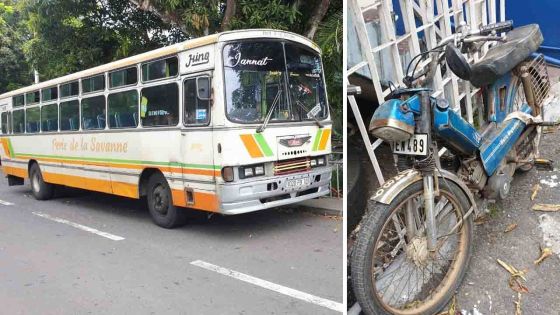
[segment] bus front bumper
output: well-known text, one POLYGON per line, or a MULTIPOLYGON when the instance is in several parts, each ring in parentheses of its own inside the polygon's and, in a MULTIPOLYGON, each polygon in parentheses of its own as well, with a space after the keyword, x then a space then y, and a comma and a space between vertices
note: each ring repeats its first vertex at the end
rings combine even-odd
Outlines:
POLYGON ((270 208, 295 203, 329 194, 332 168, 329 166, 315 169, 310 172, 280 176, 247 182, 239 183, 231 183, 220 185, 219 187, 221 199, 221 208, 219 212, 226 215, 230 215, 246 213, 270 208), (300 180, 308 177, 310 183, 296 189, 288 187, 289 182, 300 180))

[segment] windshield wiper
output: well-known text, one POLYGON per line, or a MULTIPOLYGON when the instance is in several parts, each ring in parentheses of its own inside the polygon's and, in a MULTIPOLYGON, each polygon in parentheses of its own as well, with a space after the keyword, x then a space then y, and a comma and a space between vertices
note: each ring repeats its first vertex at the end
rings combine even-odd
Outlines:
POLYGON ((279 90, 276 95, 272 105, 268 111, 265 119, 262 125, 259 126, 256 130, 257 133, 262 133, 266 128, 269 122, 273 112, 277 105, 279 101, 281 92, 283 91, 279 90))
POLYGON ((308 115, 310 111, 298 100, 296 100, 296 104, 301 108, 302 108, 308 118, 313 118, 314 122, 315 121, 319 128, 323 128, 323 126, 321 122, 314 116, 316 115, 308 115), (309 117, 310 116, 312 117, 309 117))

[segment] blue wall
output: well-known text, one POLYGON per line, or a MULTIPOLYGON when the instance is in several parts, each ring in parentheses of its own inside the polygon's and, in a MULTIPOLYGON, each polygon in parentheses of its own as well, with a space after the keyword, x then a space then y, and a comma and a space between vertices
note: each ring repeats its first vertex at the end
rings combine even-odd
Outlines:
POLYGON ((548 56, 560 59, 560 1, 556 0, 533 0, 529 1, 519 0, 506 0, 506 18, 514 20, 514 26, 519 26, 532 23, 538 23, 544 36, 544 41, 543 46, 549 46, 558 48, 558 50, 542 49, 542 52, 548 56))

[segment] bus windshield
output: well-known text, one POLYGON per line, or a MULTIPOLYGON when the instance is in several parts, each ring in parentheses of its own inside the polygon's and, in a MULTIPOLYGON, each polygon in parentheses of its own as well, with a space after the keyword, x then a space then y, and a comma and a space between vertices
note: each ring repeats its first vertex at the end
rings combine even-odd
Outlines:
POLYGON ((230 120, 241 123, 262 123, 272 108, 270 122, 297 121, 316 119, 323 120, 328 117, 328 112, 321 60, 318 54, 312 50, 301 45, 273 41, 245 42, 224 45, 223 53, 226 93, 227 115, 230 120))

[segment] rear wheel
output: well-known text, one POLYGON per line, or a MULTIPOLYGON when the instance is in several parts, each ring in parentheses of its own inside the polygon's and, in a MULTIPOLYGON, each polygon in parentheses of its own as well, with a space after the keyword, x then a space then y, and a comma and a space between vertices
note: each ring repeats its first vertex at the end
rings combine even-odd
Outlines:
POLYGON ((162 174, 156 173, 151 176, 148 182, 147 200, 148 208, 154 223, 164 228, 174 228, 185 224, 186 218, 185 210, 174 206, 172 198, 171 190, 165 178, 162 174))
POLYGON ((466 270, 471 253, 472 227, 472 219, 461 220, 470 207, 467 197, 458 186, 440 179, 440 196, 434 199, 438 232, 436 252, 428 252, 425 228, 426 216, 423 207, 423 190, 422 181, 416 182, 405 189, 388 205, 369 200, 368 211, 361 223, 355 246, 352 251, 351 264, 351 275, 354 292, 365 314, 434 314, 444 308, 461 282, 466 270))
POLYGON ((44 182, 38 163, 33 163, 29 171, 29 175, 32 192, 34 196, 37 200, 47 200, 52 198, 54 194, 54 185, 44 182))

